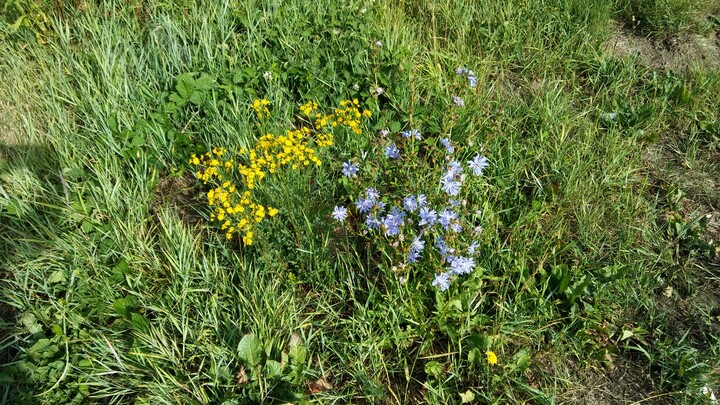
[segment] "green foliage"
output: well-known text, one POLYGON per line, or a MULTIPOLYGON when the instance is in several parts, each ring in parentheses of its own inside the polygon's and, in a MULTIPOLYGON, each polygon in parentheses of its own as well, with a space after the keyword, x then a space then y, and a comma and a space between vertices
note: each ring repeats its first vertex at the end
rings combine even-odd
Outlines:
POLYGON ((64 19, 39 2, 4 2, 0 66, 0 327, 0 402, 13 403, 358 403, 567 403, 602 371, 650 377, 623 394, 628 402, 667 397, 682 403, 699 403, 698 394, 705 385, 718 393, 717 226, 710 214, 720 203, 717 191, 720 75, 713 71, 652 72, 637 59, 612 56, 600 46, 617 9, 629 29, 634 14, 642 32, 662 36, 690 29, 699 5, 693 2, 530 1, 491 2, 367 1, 169 2, 142 3, 142 13, 120 0, 94 3, 64 19), (428 283, 443 263, 420 269, 400 269, 398 249, 380 235, 362 234, 362 227, 340 226, 329 215, 337 204, 351 207, 360 185, 341 176, 342 163, 352 158, 363 162, 361 176, 397 197, 429 187, 442 196, 437 177, 445 168, 444 157, 429 153, 446 136, 463 152, 462 162, 482 152, 492 163, 487 180, 468 187, 467 207, 480 247, 476 270, 443 293, 428 283), (307 124, 295 107, 311 99, 324 107, 355 97, 373 113, 366 135, 338 132, 335 145, 320 154, 324 165, 308 173, 294 173, 262 194, 282 211, 251 247, 242 247, 209 227, 201 189, 188 169, 189 156, 223 145, 231 151, 256 144, 261 134, 307 124), (408 166, 368 158, 382 152, 381 128, 397 132, 417 126, 427 136, 407 148, 408 166), (268 98, 272 107, 268 121, 255 120, 251 104, 256 98, 268 98), (478 87, 470 90, 454 72, 459 65, 474 69, 478 87), (44 44, 19 40, 31 30, 41 34, 44 44), (452 107, 454 95, 464 98, 464 108, 452 107), (488 363, 488 352, 496 354, 497 364, 488 363))

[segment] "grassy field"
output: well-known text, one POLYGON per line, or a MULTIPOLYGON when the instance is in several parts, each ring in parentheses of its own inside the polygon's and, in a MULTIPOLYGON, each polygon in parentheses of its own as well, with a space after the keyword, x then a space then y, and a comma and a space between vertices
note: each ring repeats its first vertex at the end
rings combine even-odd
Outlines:
POLYGON ((0 0, 0 358, 0 402, 21 404, 120 403, 240 404, 249 403, 449 403, 711 404, 720 384, 720 3, 696 0, 441 1, 437 0, 102 1, 0 0), (456 215, 448 224, 422 225, 419 194, 437 214, 456 215), (369 187, 380 191, 368 217, 359 206, 369 187), (265 151, 287 149, 261 161, 246 150, 265 151), (221 212, 223 197, 246 209, 221 212), (226 177, 197 180, 215 166, 226 177), (244 189, 253 194, 250 203, 239 200, 244 189), (262 171, 253 190, 249 178, 262 171), (236 171, 238 162, 254 174, 236 171), (310 100, 318 108, 299 108, 310 100), (246 214, 252 225, 239 225, 246 214))

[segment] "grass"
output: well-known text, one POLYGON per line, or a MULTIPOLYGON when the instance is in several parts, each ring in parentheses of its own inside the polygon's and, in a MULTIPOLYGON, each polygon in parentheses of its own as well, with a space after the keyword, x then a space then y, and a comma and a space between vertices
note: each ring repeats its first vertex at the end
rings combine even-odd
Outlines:
MULTIPOLYGON (((345 2, 292 0, 264 2, 191 2, 138 4, 108 1, 46 7, 51 29, 46 32, 33 25, 10 28, 23 10, 6 11, 0 27, 0 181, 1 347, 0 394, 6 403, 216 403, 295 402, 460 403, 473 397, 478 403, 605 403, 646 400, 698 404, 703 386, 719 392, 720 362, 717 225, 704 215, 718 212, 720 193, 717 182, 720 130, 717 102, 720 73, 700 67, 684 72, 652 71, 633 58, 619 58, 602 50, 611 18, 639 17, 641 33, 661 36, 707 31, 714 12, 692 2, 632 2, 566 0, 550 6, 541 2, 345 2), (376 132, 391 125, 420 127, 428 138, 450 133, 455 144, 471 152, 482 147, 491 162, 486 181, 468 191, 469 204, 483 212, 472 220, 483 227, 477 271, 443 293, 429 285, 439 266, 425 263, 402 284, 394 272, 393 248, 329 219, 334 205, 351 204, 339 171, 341 163, 373 147, 376 132), (323 152, 323 167, 293 174, 263 189, 263 198, 282 209, 279 220, 262 223, 253 247, 230 241, 209 221, 203 188, 187 163, 189 155, 217 145, 233 149, 254 144, 260 133, 249 104, 257 97, 271 100, 270 132, 296 124, 296 105, 310 99, 329 109, 345 98, 358 98, 374 112, 363 139, 338 134, 336 145, 323 152), (179 75, 191 72, 207 74, 213 81, 196 105, 170 106, 179 75), (453 72, 460 65, 474 70, 478 85, 470 90, 453 72), (463 95, 465 108, 452 109, 452 94, 463 95), (487 365, 485 350, 497 353, 498 365, 487 365), (369 92, 378 85, 387 92, 379 98, 369 92), (606 385, 592 390, 598 378, 606 385)), ((442 166, 428 157, 406 169, 389 169, 382 185, 415 192, 435 183, 442 166)))

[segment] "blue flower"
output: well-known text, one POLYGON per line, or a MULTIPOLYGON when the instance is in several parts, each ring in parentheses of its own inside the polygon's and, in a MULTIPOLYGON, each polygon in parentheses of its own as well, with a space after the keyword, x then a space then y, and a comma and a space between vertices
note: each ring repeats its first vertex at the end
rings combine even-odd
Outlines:
POLYGON ((395 144, 393 143, 392 143, 386 147, 385 150, 385 154, 388 158, 395 159, 399 157, 399 150, 395 144))
POLYGON ((420 252, 424 249, 425 243, 419 236, 416 236, 412 241, 410 247, 410 251, 420 252))
POLYGON ((470 87, 476 87, 477 83, 477 80, 475 76, 469 75, 471 76, 468 76, 469 83, 470 87))
POLYGON ((456 176, 457 175, 461 174, 462 170, 462 165, 457 161, 452 161, 447 164, 449 165, 448 166, 447 171, 445 176, 448 176, 452 178, 456 176))
POLYGON ((441 237, 443 236, 437 236, 435 239, 435 247, 443 258, 447 258, 446 257, 448 253, 453 253, 455 249, 449 248, 448 247, 446 241, 441 237))
POLYGON ((409 196, 404 198, 403 201, 403 205, 406 210, 410 212, 412 212, 416 211, 418 207, 418 203, 416 197, 412 195, 409 196))
POLYGON ((450 276, 447 272, 443 272, 439 274, 436 274, 434 279, 432 283, 432 285, 438 288, 442 291, 443 291, 447 290, 450 286, 450 276))
POLYGON ((456 69, 455 72, 457 75, 464 75, 467 71, 467 69, 462 67, 460 67, 456 69))
POLYGON ((332 217, 336 220, 342 222, 346 219, 347 215, 347 210, 345 207, 341 206, 335 206, 333 211, 332 213, 332 217))
POLYGON ((440 213, 438 219, 438 223, 439 223, 443 226, 446 231, 450 225, 453 221, 458 219, 458 215, 457 213, 446 208, 441 212, 440 213))
POLYGON ((469 255, 473 255, 475 254, 475 250, 480 246, 478 242, 477 241, 473 241, 468 247, 467 250, 469 255))
POLYGON ((453 102, 454 106, 459 107, 464 107, 464 101, 461 97, 457 96, 453 96, 453 102))
POLYGON ((422 137, 420 131, 416 129, 409 129, 411 130, 406 130, 401 132, 402 137, 405 138, 410 138, 414 137, 417 140, 422 140, 422 137))
POLYGON ((418 194, 417 197, 417 202, 420 207, 424 207, 427 203, 427 197, 423 194, 418 194))
POLYGON ((419 221, 418 225, 421 226, 427 225, 430 226, 434 225, 437 220, 437 216, 436 211, 430 209, 426 207, 422 207, 419 212, 420 221, 419 221))
POLYGON ((367 188, 365 193, 366 193, 367 198, 373 201, 374 202, 378 201, 380 197, 380 195, 377 189, 370 187, 372 188, 367 188))
POLYGON ((365 224, 371 229, 376 230, 378 230, 381 223, 374 215, 368 215, 366 218, 365 224))
POLYGON ((358 200, 354 203, 356 207, 360 213, 368 213, 372 209, 373 205, 374 204, 372 199, 368 198, 363 198, 360 196, 358 196, 358 200))
POLYGON ((381 221, 383 226, 385 229, 385 236, 394 236, 400 233, 400 227, 404 226, 404 218, 406 214, 405 212, 401 211, 396 207, 393 207, 392 211, 385 216, 381 221))
POLYGON ((452 144, 451 143, 449 138, 442 138, 441 141, 443 145, 446 149, 448 153, 453 154, 454 152, 454 148, 452 144))
POLYGON ((490 165, 486 157, 480 155, 476 155, 472 161, 468 161, 468 166, 472 169, 474 176, 478 176, 482 175, 482 171, 490 165))
POLYGON ((407 263, 407 264, 411 264, 415 263, 419 260, 420 254, 420 252, 418 251, 413 251, 411 250, 408 254, 406 259, 407 263))
POLYGON ((467 274, 471 273, 474 269, 475 263, 473 258, 467 258, 462 256, 458 256, 453 259, 450 263, 450 274, 460 275, 467 274))
POLYGON ((352 161, 348 161, 343 163, 342 172, 345 176, 349 178, 352 177, 357 177, 357 173, 359 169, 358 163, 353 163, 352 161))
POLYGON ((462 183, 458 181, 453 181, 446 178, 441 179, 442 190, 445 192, 449 195, 454 196, 458 195, 460 187, 462 186, 462 183))
POLYGON ((457 233, 459 233, 462 231, 462 227, 459 222, 452 222, 450 226, 451 230, 457 233))

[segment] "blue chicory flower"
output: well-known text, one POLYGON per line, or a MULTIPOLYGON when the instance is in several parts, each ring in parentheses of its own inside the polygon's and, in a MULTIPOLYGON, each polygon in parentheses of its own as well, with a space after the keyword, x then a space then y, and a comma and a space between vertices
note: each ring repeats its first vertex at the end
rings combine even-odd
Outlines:
POLYGON ((455 181, 445 178, 444 177, 441 181, 442 190, 451 196, 455 196, 458 195, 460 188, 462 185, 462 183, 458 181, 455 181))
POLYGON ((372 199, 370 198, 363 198, 362 196, 358 196, 358 200, 354 203, 356 207, 360 213, 369 213, 372 208, 374 204, 372 199))
POLYGON ((411 250, 408 254, 406 260, 407 264, 411 264, 415 263, 419 260, 420 254, 420 252, 411 250))
POLYGON ((418 208, 418 203, 416 197, 412 195, 409 196, 404 198, 403 201, 403 205, 406 210, 410 212, 415 212, 418 208))
POLYGON ((359 169, 359 167, 358 163, 353 163, 352 161, 348 161, 343 163, 342 172, 345 176, 349 178, 352 177, 357 177, 357 173, 359 169))
POLYGON ((472 272, 475 266, 474 258, 468 258, 461 256, 456 256, 450 263, 450 273, 452 274, 459 275, 468 274, 472 272))
POLYGON ((447 290, 450 286, 450 276, 447 272, 443 272, 439 274, 436 274, 434 279, 432 283, 432 285, 438 288, 442 291, 443 291, 447 290))
POLYGON ((430 226, 434 225, 437 220, 437 216, 436 211, 430 209, 426 207, 421 207, 419 213, 420 220, 418 224, 420 226, 426 225, 430 226))
POLYGON ((423 194, 418 194, 416 199, 419 207, 424 207, 427 203, 427 197, 423 194))
POLYGON ((393 143, 392 143, 385 148, 385 153, 386 157, 393 159, 395 159, 399 157, 399 150, 395 144, 393 143))
POLYGON ((342 206, 335 206, 333 211, 332 213, 332 217, 336 220, 340 222, 344 222, 348 214, 347 213, 347 208, 346 208, 342 206))
POLYGON ((453 154, 454 152, 454 147, 451 143, 451 142, 449 138, 442 138, 441 141, 443 145, 449 154, 453 154))
POLYGON ((424 249, 425 243, 420 237, 421 236, 416 236, 412 241, 410 247, 410 251, 412 252, 413 251, 420 252, 424 249))
POLYGON ((485 157, 478 154, 472 160, 467 162, 469 167, 472 169, 474 176, 478 176, 482 175, 482 171, 489 166, 489 162, 485 157))

